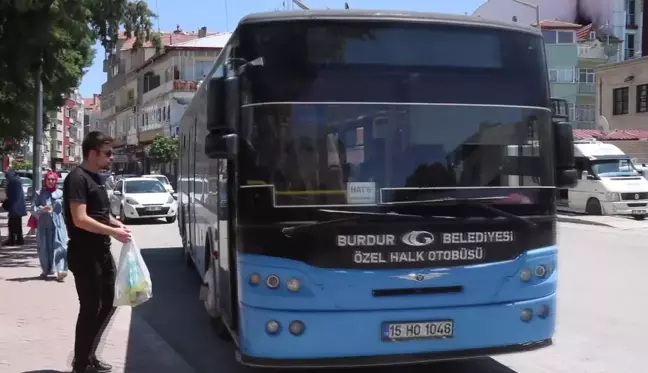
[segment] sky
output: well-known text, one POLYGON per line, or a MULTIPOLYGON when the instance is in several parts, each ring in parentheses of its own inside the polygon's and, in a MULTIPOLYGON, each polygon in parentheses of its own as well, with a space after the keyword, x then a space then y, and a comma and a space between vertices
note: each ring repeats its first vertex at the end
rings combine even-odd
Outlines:
MULTIPOLYGON (((284 0, 147 0, 150 8, 159 16, 157 21, 160 31, 174 31, 179 24, 183 31, 195 31, 206 25, 208 32, 231 31, 235 28, 241 18, 250 13, 283 9, 284 0)), ((350 8, 367 9, 388 9, 422 11, 428 11, 459 14, 471 13, 486 0, 401 0, 397 1, 379 0, 347 0, 350 8)), ((97 51, 94 63, 84 77, 79 91, 83 97, 92 97, 93 93, 101 93, 101 85, 106 81, 106 75, 102 70, 104 49, 97 43, 97 51)), ((345 0, 300 0, 312 9, 343 9, 345 0)), ((295 5, 291 5, 292 9, 298 9, 295 5)), ((291 4, 290 0, 285 1, 291 4)))

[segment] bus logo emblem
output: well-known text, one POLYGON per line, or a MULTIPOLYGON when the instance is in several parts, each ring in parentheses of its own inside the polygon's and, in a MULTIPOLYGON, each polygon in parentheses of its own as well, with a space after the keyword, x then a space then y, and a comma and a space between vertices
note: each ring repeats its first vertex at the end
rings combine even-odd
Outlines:
POLYGON ((422 246, 426 246, 434 243, 435 239, 434 235, 432 233, 425 231, 413 231, 403 235, 401 239, 403 243, 409 246, 413 246, 417 247, 422 246))
POLYGON ((444 276, 448 274, 447 272, 430 272, 432 273, 423 274, 411 273, 406 275, 392 276, 392 278, 394 278, 412 281, 421 282, 437 278, 444 276))

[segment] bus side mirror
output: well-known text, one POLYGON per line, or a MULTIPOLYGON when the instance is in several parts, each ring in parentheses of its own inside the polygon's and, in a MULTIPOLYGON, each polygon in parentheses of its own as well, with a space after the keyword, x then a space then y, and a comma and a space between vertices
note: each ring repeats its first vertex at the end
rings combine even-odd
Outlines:
POLYGON ((565 122, 554 123, 555 146, 556 187, 572 187, 576 185, 578 180, 578 173, 575 168, 575 164, 573 131, 571 126, 565 122))
POLYGON ((205 143, 205 153, 208 158, 230 159, 235 157, 238 153, 238 135, 232 133, 223 135, 222 133, 216 132, 211 132, 206 136, 205 143))
POLYGON ((216 77, 210 79, 207 84, 207 102, 206 107, 207 131, 220 130, 225 127, 225 97, 226 99, 225 90, 225 77, 216 77))

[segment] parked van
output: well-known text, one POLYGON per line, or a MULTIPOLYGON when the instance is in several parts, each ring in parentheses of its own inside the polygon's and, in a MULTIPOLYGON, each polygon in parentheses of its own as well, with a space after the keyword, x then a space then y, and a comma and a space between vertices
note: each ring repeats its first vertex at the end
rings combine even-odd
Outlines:
POLYGON ((631 216, 638 220, 644 220, 648 214, 648 181, 643 177, 644 172, 635 167, 630 156, 626 155, 617 146, 594 140, 584 140, 574 142, 576 167, 580 175, 579 181, 575 187, 559 190, 557 206, 559 210, 596 215, 622 215, 631 216))

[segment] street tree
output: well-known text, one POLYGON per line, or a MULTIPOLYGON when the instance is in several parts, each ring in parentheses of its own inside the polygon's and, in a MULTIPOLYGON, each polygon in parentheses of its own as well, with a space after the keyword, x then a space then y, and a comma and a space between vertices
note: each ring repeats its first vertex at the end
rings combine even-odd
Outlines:
MULTIPOLYGON (((64 96, 78 86, 85 72, 91 65, 95 56, 94 44, 98 41, 109 53, 114 49, 121 31, 127 37, 137 38, 133 48, 138 48, 148 41, 159 48, 160 38, 152 30, 154 15, 145 1, 113 0, 0 0, 0 138, 24 139, 31 134, 35 120, 35 110, 37 87, 34 78, 40 68, 44 95, 44 113, 64 105, 64 96)), ((47 117, 45 113, 43 123, 47 126, 47 117)))
POLYGON ((178 142, 176 138, 167 137, 158 135, 154 139, 152 143, 148 154, 151 159, 155 162, 159 164, 164 164, 171 163, 177 160, 178 154, 178 142))
POLYGON ((11 164, 11 167, 15 170, 32 170, 32 162, 31 162, 27 160, 13 160, 11 164))

